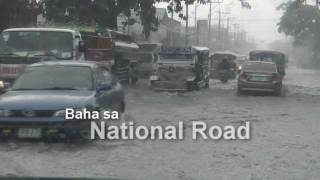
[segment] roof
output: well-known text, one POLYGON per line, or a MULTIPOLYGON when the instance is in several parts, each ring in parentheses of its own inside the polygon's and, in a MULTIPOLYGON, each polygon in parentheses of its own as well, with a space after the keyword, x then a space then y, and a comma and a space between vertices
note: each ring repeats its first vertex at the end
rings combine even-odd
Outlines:
POLYGON ((93 68, 100 64, 94 61, 88 61, 72 60, 61 60, 59 61, 45 61, 33 64, 28 67, 32 67, 47 66, 80 66, 93 68))
POLYGON ((147 46, 161 46, 162 44, 161 43, 151 42, 142 42, 138 43, 139 47, 141 45, 142 46, 146 45, 147 46))
POLYGON ((229 51, 218 51, 213 53, 214 54, 222 54, 231 55, 229 54, 236 56, 236 53, 229 51))
POLYGON ((119 47, 123 47, 131 49, 139 49, 139 46, 137 44, 133 43, 129 43, 118 41, 116 41, 114 42, 115 46, 119 47))
POLYGON ((194 49, 200 51, 209 51, 211 50, 207 47, 193 46, 191 47, 194 49))
POLYGON ((13 28, 11 29, 7 29, 3 31, 6 32, 21 31, 49 31, 64 32, 68 32, 73 33, 77 31, 70 29, 50 28, 13 28))
POLYGON ((167 9, 165 8, 156 8, 156 15, 155 15, 159 20, 163 20, 167 15, 167 9))
POLYGON ((138 44, 140 53, 150 53, 160 50, 162 44, 158 43, 140 43, 138 44))
POLYGON ((264 53, 279 54, 283 54, 283 55, 285 54, 279 51, 271 50, 253 50, 255 51, 251 51, 250 54, 252 53, 256 53, 256 54, 260 53, 264 53))
POLYGON ((247 64, 263 64, 276 65, 274 62, 258 61, 248 61, 244 63, 247 64))

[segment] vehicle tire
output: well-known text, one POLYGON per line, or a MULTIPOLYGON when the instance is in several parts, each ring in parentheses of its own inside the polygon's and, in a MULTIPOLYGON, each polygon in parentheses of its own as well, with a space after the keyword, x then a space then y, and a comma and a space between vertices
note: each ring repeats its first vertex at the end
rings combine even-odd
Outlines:
POLYGON ((193 81, 191 82, 187 82, 187 89, 186 87, 187 91, 193 91, 198 89, 197 86, 197 84, 193 81))
POLYGON ((228 81, 228 79, 226 78, 222 78, 219 80, 223 83, 227 83, 228 81))
POLYGON ((244 93, 244 92, 240 86, 238 84, 237 91, 237 95, 243 95, 244 93))
POLYGON ((120 108, 120 112, 123 113, 125 112, 126 108, 125 102, 121 102, 120 108))
POLYGON ((113 111, 117 111, 119 115, 119 120, 121 120, 122 116, 125 111, 125 104, 123 101, 118 104, 116 104, 118 105, 111 110, 113 111))
POLYGON ((210 87, 210 82, 209 84, 210 80, 208 80, 210 79, 206 80, 205 88, 209 89, 210 87))
POLYGON ((129 72, 129 83, 133 85, 135 85, 138 81, 139 74, 138 65, 136 63, 132 63, 131 65, 130 63, 129 72))
MULTIPOLYGON (((90 140, 91 138, 91 134, 90 129, 86 130, 87 131, 84 130, 80 132, 79 133, 81 141, 82 140, 90 140)), ((75 138, 78 139, 79 139, 79 138, 75 138)))
POLYGON ((227 83, 229 79, 228 78, 227 76, 223 75, 221 76, 219 77, 221 78, 219 78, 222 83, 227 83))
POLYGON ((135 85, 136 85, 138 81, 138 77, 130 77, 130 84, 135 85))
POLYGON ((282 94, 282 83, 280 83, 280 84, 276 86, 275 91, 275 95, 277 96, 281 96, 282 94))

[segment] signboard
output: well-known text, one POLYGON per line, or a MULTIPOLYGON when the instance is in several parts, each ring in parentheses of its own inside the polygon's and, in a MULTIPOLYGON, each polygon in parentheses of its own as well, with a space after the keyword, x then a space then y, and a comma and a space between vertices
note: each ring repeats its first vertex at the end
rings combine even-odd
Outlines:
POLYGON ((160 54, 193 54, 192 47, 176 47, 166 46, 162 46, 160 52, 160 54))

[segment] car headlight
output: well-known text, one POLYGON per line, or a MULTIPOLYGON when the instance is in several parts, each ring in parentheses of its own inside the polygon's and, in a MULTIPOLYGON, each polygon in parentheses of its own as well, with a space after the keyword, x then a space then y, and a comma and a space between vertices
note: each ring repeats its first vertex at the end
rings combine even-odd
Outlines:
POLYGON ((8 117, 12 115, 12 112, 9 110, 0 110, 0 117, 8 117))
POLYGON ((195 76, 188 76, 186 79, 186 81, 194 81, 195 80, 195 76))
POLYGON ((58 110, 60 111, 56 111, 53 116, 56 117, 65 117, 66 113, 66 111, 64 110, 58 110))
POLYGON ((151 75, 153 76, 150 76, 150 81, 155 81, 159 80, 159 77, 155 75, 151 75))
MULTIPOLYGON (((66 117, 66 113, 67 113, 65 109, 64 110, 60 110, 56 111, 53 115, 53 117, 64 117, 65 118, 66 117)), ((91 111, 86 109, 88 108, 77 108, 79 109, 74 109, 73 108, 74 112, 79 112, 80 111, 84 114, 85 111, 91 111)))
POLYGON ((5 86, 5 85, 4 81, 0 81, 0 88, 4 88, 5 86))

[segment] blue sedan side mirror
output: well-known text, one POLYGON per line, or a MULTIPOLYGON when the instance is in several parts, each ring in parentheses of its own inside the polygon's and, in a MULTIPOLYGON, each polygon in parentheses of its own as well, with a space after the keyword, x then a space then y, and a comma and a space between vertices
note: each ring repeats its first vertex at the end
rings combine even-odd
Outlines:
POLYGON ((112 87, 112 85, 108 83, 102 82, 97 84, 97 89, 96 87, 97 92, 106 91, 111 89, 112 87))
POLYGON ((2 94, 6 92, 11 86, 11 83, 5 82, 1 82, 0 85, 0 94, 2 94))
POLYGON ((11 83, 7 82, 5 83, 4 84, 4 88, 7 89, 11 87, 13 85, 11 83))

